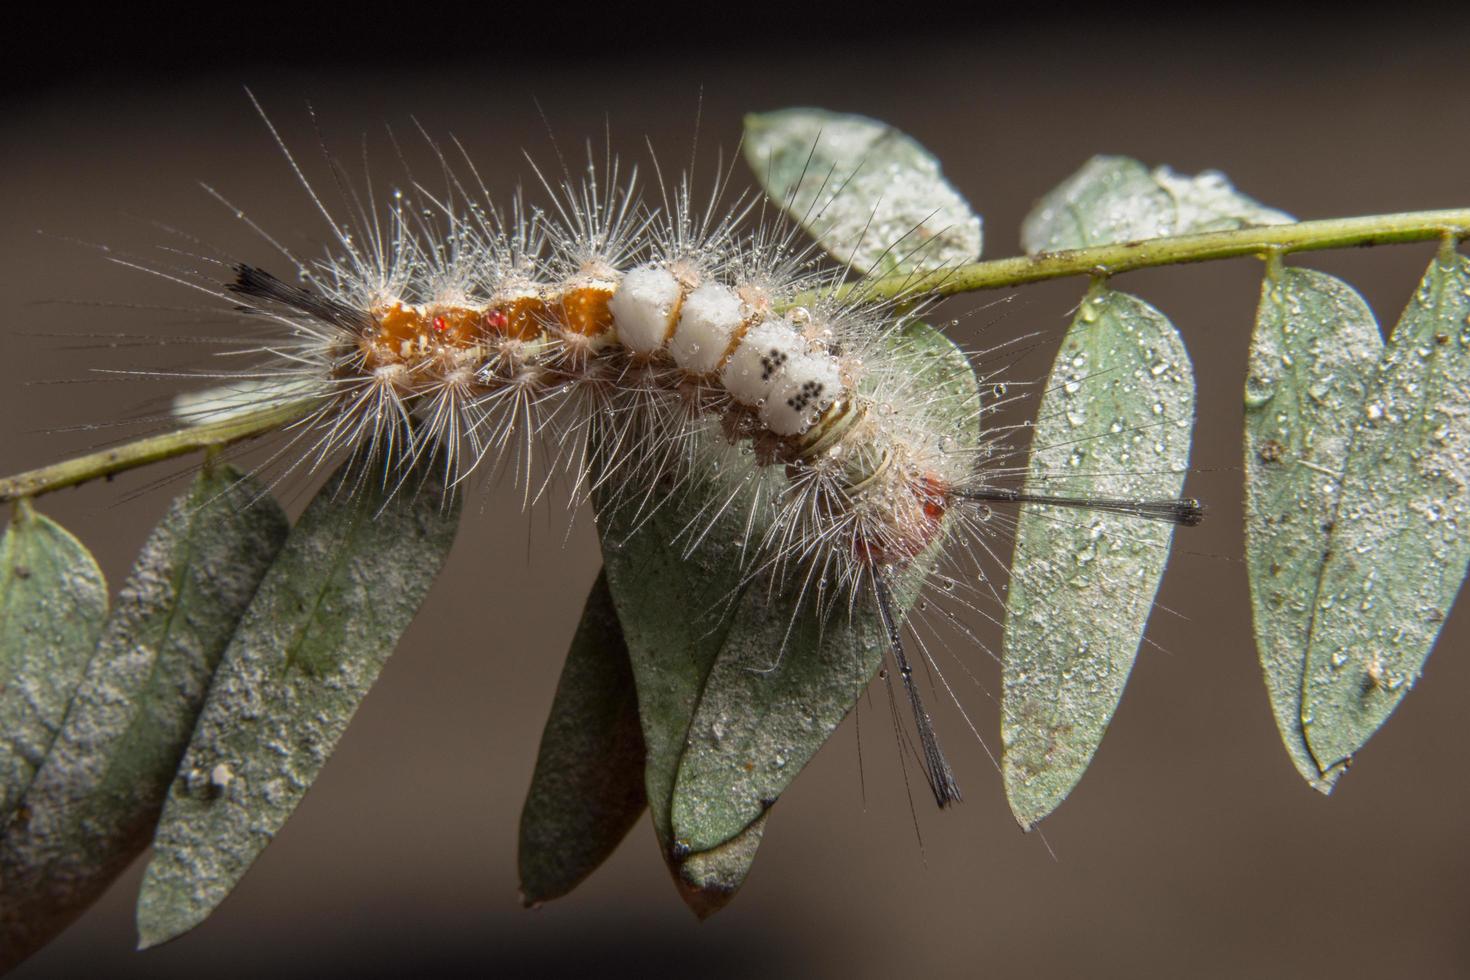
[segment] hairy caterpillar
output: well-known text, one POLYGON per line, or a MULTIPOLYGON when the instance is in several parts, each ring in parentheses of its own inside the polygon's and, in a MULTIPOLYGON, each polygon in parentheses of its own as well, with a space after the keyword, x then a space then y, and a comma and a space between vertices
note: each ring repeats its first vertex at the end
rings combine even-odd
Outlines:
MULTIPOLYGON (((253 431, 280 430, 262 471, 279 480, 345 462, 293 531, 272 572, 300 568, 308 588, 332 588, 325 566, 367 568, 389 589, 398 626, 385 627, 379 653, 350 641, 297 661, 292 589, 259 591, 230 641, 182 760, 158 776, 159 801, 167 797, 140 901, 140 930, 147 945, 165 941, 207 915, 288 817, 375 675, 433 574, 399 579, 415 564, 435 570, 455 526, 460 488, 471 478, 513 476, 524 502, 570 482, 570 500, 591 500, 602 524, 608 582, 615 582, 624 542, 653 539, 661 553, 634 573, 676 581, 684 573, 705 595, 685 606, 616 611, 629 642, 636 621, 688 617, 696 625, 659 650, 666 661, 699 644, 717 622, 746 617, 726 670, 738 724, 807 724, 792 747, 733 761, 738 790, 721 786, 718 772, 705 792, 663 796, 653 750, 647 755, 647 799, 666 859, 705 915, 737 888, 745 868, 692 869, 764 812, 853 704, 886 656, 908 704, 898 708, 889 689, 901 759, 912 755, 940 808, 961 799, 921 693, 919 670, 957 701, 923 637, 912 628, 929 606, 952 622, 949 607, 999 589, 975 568, 995 554, 993 504, 1033 504, 1045 511, 1076 506, 1167 523, 1197 523, 1198 502, 1066 493, 1067 482, 1012 486, 1031 466, 990 418, 1008 390, 916 317, 934 299, 928 286, 945 267, 924 257, 943 238, 923 222, 897 229, 876 203, 845 260, 817 230, 848 182, 818 175, 813 200, 789 222, 756 197, 730 197, 723 171, 703 201, 692 177, 657 182, 657 205, 642 204, 632 175, 621 178, 611 153, 580 175, 536 173, 545 192, 541 205, 517 191, 504 211, 457 146, 425 139, 434 160, 434 181, 409 175, 381 201, 369 174, 351 176, 326 153, 340 204, 310 179, 267 120, 308 201, 329 227, 325 249, 311 253, 290 246, 210 190, 285 261, 273 264, 224 257, 190 237, 169 259, 109 259, 207 294, 210 309, 244 322, 240 338, 200 338, 226 347, 226 357, 192 373, 155 369, 121 373, 142 378, 207 379, 208 389, 177 396, 165 423, 186 433, 252 418, 253 431), (346 559, 344 542, 313 534, 336 512, 356 526, 365 502, 443 501, 436 521, 397 524, 364 567, 346 559), (822 702, 780 680, 790 663, 817 673, 822 702), (693 828, 686 818, 704 799, 733 799, 716 822, 693 828), (873 273, 912 261, 913 278, 885 292, 873 273), (315 718, 299 713, 316 687, 342 703, 315 718), (742 701, 741 688, 757 673, 777 677, 742 701), (750 628, 751 597, 775 630, 750 628)), ((21 932, 32 932, 22 908, 38 862, 23 863, 29 884, 15 891, 21 932)), ((1122 379, 1180 363, 1176 355, 1126 367, 1122 379)), ((699 721, 704 740, 722 742, 723 717, 699 721)), ((219 486, 184 506, 184 515, 224 498, 219 486)), ((1127 433, 1186 422, 1146 417, 1127 433)), ((266 495, 257 483, 236 483, 228 493, 266 495)), ((67 807, 47 807, 45 820, 72 821, 67 807)), ((656 662, 651 686, 680 665, 656 662)), ((1125 546, 1158 549, 1126 529, 1125 546)), ((15 836, 17 855, 36 837, 15 836)))
MULTIPOLYGON (((1154 614, 1147 644, 1097 762, 1046 831, 1062 862, 1052 865, 1034 835, 1016 835, 998 786, 948 710, 934 712, 970 806, 920 816, 928 867, 919 866, 878 684, 773 813, 766 856, 733 917, 695 938, 666 892, 646 824, 638 824, 613 862, 571 901, 530 916, 514 908, 514 821, 561 656, 597 563, 588 511, 567 515, 564 488, 551 487, 538 514, 522 515, 507 477, 492 500, 500 516, 467 515, 454 564, 304 805, 204 935, 148 958, 158 971, 191 952, 223 963, 311 956, 331 946, 380 968, 389 935, 415 945, 470 943, 464 957, 557 956, 613 915, 599 961, 684 949, 718 959, 742 952, 774 970, 799 936, 835 963, 880 973, 969 956, 1043 973, 1076 950, 1096 962, 1098 936, 1120 957, 1165 964, 1211 943, 1247 962, 1319 955, 1289 940, 1303 921, 1329 933, 1363 905, 1435 876, 1456 830, 1446 779, 1463 745, 1449 726, 1410 728, 1359 763, 1349 798, 1328 807, 1289 781, 1261 695, 1239 565, 1176 556, 1161 599, 1189 621, 1154 614), (1324 901, 1293 903, 1291 916, 1231 916, 1246 885, 1286 895, 1314 880, 1324 901), (1324 831, 1334 840, 1379 841, 1395 860, 1363 860, 1361 847, 1322 847, 1324 831), (571 553, 561 544, 569 520, 578 523, 571 553), (1159 944, 1158 915, 1177 924, 1159 944)), ((1422 97, 1454 58, 1385 76, 1377 97, 1323 99, 1322 74, 1274 75, 1251 94, 1228 82, 1233 67, 1201 50, 1192 79, 1126 68, 1110 74, 1113 112, 1078 112, 1098 91, 1097 38, 1067 46, 1038 85, 1038 51, 998 38, 988 59, 916 45, 909 59, 892 45, 863 59, 824 38, 801 53, 743 41, 724 68, 701 58, 679 77, 661 55, 633 74, 662 93, 693 92, 692 75, 730 90, 705 113, 729 145, 744 109, 813 99, 867 107, 939 150, 951 179, 985 209, 988 256, 1006 256, 1028 203, 1097 148, 1131 149, 1194 165, 1219 164, 1274 203, 1322 216, 1459 200, 1443 172, 1465 137, 1453 127, 1418 125, 1415 160, 1404 160, 1402 130, 1443 103, 1422 97), (1346 171, 1332 150, 1346 132, 1360 135, 1346 171)), ((158 241, 155 231, 108 224, 117 209, 172 222, 232 251, 247 232, 200 195, 191 180, 206 177, 275 234, 321 229, 232 82, 160 86, 152 113, 124 91, 125 124, 97 116, 98 97, 64 103, 71 123, 16 140, 10 187, 15 256, 10 266, 15 315, 7 332, 12 381, 77 375, 127 358, 87 349, 47 365, 12 338, 28 329, 153 330, 156 314, 36 308, 27 301, 75 297, 114 303, 189 304, 188 293, 35 237, 32 228, 119 244, 158 241)), ((1170 314, 1186 335, 1203 383, 1190 492, 1223 510, 1176 544, 1233 555, 1239 389, 1256 263, 1250 260, 1114 277, 1170 314)), ((516 77, 482 56, 495 77, 424 92, 422 60, 385 82, 352 77, 356 108, 328 103, 336 148, 355 159, 356 128, 373 129, 374 175, 389 175, 378 120, 426 111, 433 133, 466 132, 478 166, 536 139, 536 120, 514 110, 516 77)), ((188 386, 187 382, 12 387, 6 473, 96 448, 96 433, 26 442, 24 431, 73 421, 104 422, 142 397, 188 386)), ((117 506, 174 464, 35 501, 92 546, 115 582, 175 486, 117 506)), ((643 134, 682 157, 688 112, 630 109, 625 74, 600 63, 547 102, 563 134, 599 134, 603 106, 628 144, 643 134)), ((1043 358, 1082 287, 1065 283, 1013 291, 1018 301, 947 331, 971 348, 1041 327, 1043 358)), ((1294 257, 1348 276, 1381 312, 1394 313, 1420 263, 1411 246, 1294 257)), ((123 947, 133 889, 125 882, 53 952, 79 968, 123 947)), ((1453 930, 1413 902, 1395 902, 1418 961, 1452 955, 1453 930)), ((1442 659, 1403 725, 1452 717, 1456 658, 1442 659)), ((1157 38, 1117 38, 1108 64, 1157 65, 1157 38)), ((1336 58, 1323 68, 1339 90, 1366 97, 1362 59, 1336 58)), ((190 310, 180 332, 248 337, 246 327, 190 310)), ((131 352, 133 364, 157 371, 192 349, 179 342, 131 352)), ((281 129, 324 191, 309 128, 281 129)), ((988 741, 1000 722, 976 688, 962 694, 988 741)), ((960 644, 988 691, 1001 669, 972 643, 960 644)), ((490 164, 486 181, 504 201, 520 163, 490 164)), ((1392 958, 1401 946, 1351 944, 1339 959, 1392 958)), ((289 281, 292 268, 246 245, 238 253, 289 281)), ((1006 371, 1013 395, 1046 371, 1027 364, 1006 371)), ((485 509, 484 466, 475 471, 467 510, 485 509)), ((539 44, 530 89, 555 77, 539 44)), ((933 649, 957 685, 969 683, 938 646, 933 649)), ((263 100, 295 116, 291 92, 263 100)))
MULTIPOLYGON (((1017 452, 991 418, 1008 385, 981 385, 961 351, 917 319, 945 262, 922 261, 896 291, 871 272, 903 265, 945 234, 920 222, 847 263, 815 229, 849 190, 829 174, 793 224, 767 214, 761 198, 728 198, 724 174, 700 202, 687 175, 646 206, 612 161, 541 182, 547 198, 539 207, 518 193, 502 211, 473 168, 427 138, 439 176, 433 186, 412 176, 380 202, 369 174, 355 180, 327 156, 342 203, 328 202, 266 121, 329 235, 319 256, 287 246, 238 208, 234 214, 281 255, 294 278, 212 252, 192 239, 167 265, 114 254, 114 261, 201 291, 247 326, 242 339, 222 338, 229 360, 197 372, 137 371, 142 377, 207 377, 210 389, 176 397, 169 420, 188 434, 251 419, 248 433, 283 432, 263 470, 282 478, 346 460, 297 525, 229 640, 178 765, 156 774, 151 798, 165 804, 138 912, 145 944, 165 941, 206 916, 295 807, 419 602, 452 537, 460 488, 470 477, 513 475, 528 503, 564 476, 574 503, 590 498, 602 523, 607 572, 586 608, 650 590, 628 583, 623 541, 661 553, 632 567, 686 602, 618 610, 606 660, 634 660, 635 630, 686 616, 695 626, 642 649, 690 659, 717 622, 745 618, 723 667, 727 702, 700 690, 701 706, 728 704, 739 725, 806 726, 789 748, 711 762, 681 799, 656 782, 672 774, 647 750, 647 799, 670 866, 702 915, 734 894, 745 868, 700 863, 758 825, 785 785, 851 706, 886 654, 908 703, 893 712, 899 746, 911 750, 939 807, 961 797, 914 673, 922 666, 953 696, 921 634, 905 639, 930 583, 939 608, 995 586, 970 563, 994 556, 994 503, 1094 510, 1182 525, 1200 519, 1196 501, 1065 493, 1066 481, 1015 488, 1017 452), (348 623, 389 623, 373 637, 332 632, 297 658, 314 618, 295 626, 297 610, 318 609, 337 574, 372 581, 348 623), (423 498, 441 502, 346 558, 353 530, 423 498), (790 661, 806 662, 820 692, 788 686, 790 661), (733 801, 710 824, 689 823, 707 800, 733 801), (744 688, 757 673, 776 678, 761 690, 744 688), (840 262, 827 265, 803 228, 840 262), (313 714, 315 696, 333 699, 332 709, 313 714)), ((8 857, 27 877, 0 911, 27 933, 26 895, 46 891, 43 861, 8 857)), ((1137 347, 1148 359, 1110 370, 1120 383, 1179 368, 1180 356, 1137 347)), ((36 837, 26 828, 10 842, 16 856, 76 814, 48 803, 36 837)), ((673 723, 674 737, 722 742, 725 715, 673 723)), ((1155 411, 1125 428, 1121 414, 1108 416, 1137 445, 1147 430, 1188 427, 1155 411)), ((187 521, 226 496, 215 481, 172 519, 187 521)), ((1068 352, 1067 390, 1081 386, 1086 352, 1068 352)), ((680 665, 655 662, 651 687, 665 686, 680 665)), ((1104 307, 1095 289, 1078 313, 1083 322, 1104 307)), ((1159 545, 1125 531, 1118 540, 1134 551, 1159 545)), ((1090 517, 1086 562, 1106 528, 1090 517)), ((107 657, 92 658, 88 675, 107 684, 107 657)), ((1110 590, 1142 594, 1116 574, 1100 579, 1110 590)), ((260 486, 243 480, 227 496, 261 495, 260 486)), ((1033 757, 1025 747, 1013 768, 1024 777, 1033 757)), ((894 224, 875 204, 866 224, 894 224)))
MULTIPOLYGON (((554 182, 540 175, 550 203, 536 208, 517 195, 509 211, 498 208, 472 168, 430 141, 442 173, 442 191, 415 182, 380 206, 369 183, 359 191, 333 162, 347 217, 325 203, 277 135, 277 142, 332 234, 324 257, 302 257, 257 227, 294 270, 295 283, 252 265, 230 264, 222 287, 187 272, 160 271, 233 304, 261 339, 244 350, 252 365, 211 375, 226 387, 179 400, 175 413, 197 424, 283 403, 301 407, 275 457, 287 472, 345 455, 384 457, 390 484, 429 456, 451 486, 476 472, 512 468, 529 498, 541 495, 552 472, 569 475, 574 497, 594 496, 601 513, 630 507, 637 525, 671 498, 697 487, 715 501, 679 534, 697 544, 731 507, 748 507, 741 550, 745 580, 762 579, 829 613, 871 602, 878 611, 917 733, 924 775, 940 807, 960 796, 915 683, 894 584, 920 556, 942 545, 964 554, 982 534, 995 502, 1090 508, 1181 524, 1197 523, 1201 509, 1193 500, 1137 500, 1030 493, 1000 484, 1014 469, 996 464, 993 437, 969 438, 938 412, 913 362, 895 354, 893 342, 924 304, 923 292, 883 300, 844 286, 854 269, 823 265, 800 231, 747 198, 722 205, 727 179, 717 179, 708 203, 697 202, 688 177, 662 192, 662 207, 646 207, 612 162, 554 182), (738 488, 754 476, 763 488, 747 501, 738 488), (532 458, 541 446, 549 459, 542 479, 532 458), (758 208, 755 231, 743 229, 758 208)), ((922 250, 900 236, 881 252, 922 250)), ((803 223, 822 217, 815 203, 803 223)))

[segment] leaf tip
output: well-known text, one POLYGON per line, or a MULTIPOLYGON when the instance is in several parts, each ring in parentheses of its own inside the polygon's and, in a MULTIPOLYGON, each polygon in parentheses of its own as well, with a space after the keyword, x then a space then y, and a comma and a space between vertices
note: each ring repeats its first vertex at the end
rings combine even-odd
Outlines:
POLYGON ((138 938, 136 950, 140 952, 166 944, 191 929, 192 924, 183 928, 171 928, 163 922, 152 916, 146 916, 141 906, 136 923, 138 938))
POLYGON ((1050 815, 1067 797, 1080 779, 1081 772, 1046 771, 1016 766, 1017 760, 1008 759, 1002 762, 1005 769, 1003 780, 1007 802, 1013 817, 1023 832, 1032 832, 1038 823, 1050 815))
POLYGON ((1358 738, 1353 734, 1330 730, 1322 732, 1315 732, 1309 727, 1306 733, 1306 742, 1311 755, 1324 779, 1336 779, 1331 774, 1344 772, 1351 764, 1355 753, 1366 740, 1366 737, 1358 738))
POLYGON ((745 882, 763 835, 767 814, 762 815, 739 835, 712 849, 691 852, 678 845, 666 850, 665 856, 681 898, 701 922, 727 906, 745 882))
POLYGON ((1315 762, 1311 762, 1314 771, 1310 772, 1303 770, 1301 774, 1309 786, 1324 796, 1330 796, 1335 788, 1340 777, 1345 774, 1349 766, 1347 760, 1322 770, 1315 769, 1315 762))
POLYGON ((195 928, 213 911, 214 903, 201 902, 198 897, 185 894, 169 886, 166 875, 161 874, 156 856, 145 871, 136 906, 135 923, 138 935, 137 951, 142 951, 168 943, 195 928))
POLYGON ((724 908, 734 897, 738 889, 738 885, 713 884, 702 880, 690 880, 681 869, 675 874, 675 882, 682 900, 700 922, 705 921, 724 908))
POLYGON ((1028 807, 1019 804, 1015 801, 1011 801, 1010 806, 1012 816, 1023 833, 1029 833, 1033 831, 1038 823, 1048 815, 1051 811, 1040 812, 1028 807))

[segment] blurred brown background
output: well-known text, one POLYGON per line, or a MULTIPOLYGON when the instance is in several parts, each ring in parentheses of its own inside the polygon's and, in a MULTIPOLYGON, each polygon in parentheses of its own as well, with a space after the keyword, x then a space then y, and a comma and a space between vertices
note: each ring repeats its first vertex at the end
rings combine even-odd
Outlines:
MULTIPOLYGON (((918 798, 919 845, 880 697, 862 707, 864 798, 851 719, 780 802, 744 893, 713 921, 697 925, 671 888, 646 823, 578 893, 533 913, 518 907, 514 861, 518 812, 563 654, 599 560, 585 512, 564 544, 567 513, 556 503, 523 515, 513 494, 491 487, 473 503, 450 565, 320 780, 287 828, 211 922, 166 949, 132 954, 131 910, 140 868, 17 976, 599 975, 790 976, 1470 976, 1470 741, 1462 724, 1470 678, 1470 608, 1454 611, 1421 684, 1328 800, 1300 782, 1276 738, 1251 637, 1240 528, 1240 389, 1260 267, 1246 260, 1129 275, 1120 281, 1173 316, 1192 348, 1202 393, 1191 492, 1211 504, 1210 521, 1179 539, 1150 637, 1095 766, 1043 830, 1049 844, 1015 829, 993 768, 950 711, 944 723, 968 802, 940 815, 918 798)), ((1095 152, 1125 153, 1190 172, 1219 166, 1246 192, 1304 218, 1470 205, 1470 110, 1465 99, 1468 14, 1417 8, 1414 23, 1249 10, 1188 15, 1158 10, 1105 21, 1087 7, 1049 7, 1047 17, 899 13, 868 21, 835 11, 791 12, 766 22, 742 6, 720 11, 720 27, 687 28, 677 8, 580 20, 563 8, 471 23, 409 9, 386 21, 293 20, 251 10, 91 25, 21 24, 0 107, 0 277, 8 304, 0 339, 0 470, 12 472, 92 447, 105 435, 56 429, 113 419, 173 389, 122 381, 32 387, 29 380, 85 377, 92 368, 197 363, 198 348, 67 349, 79 333, 206 335, 219 320, 146 308, 196 305, 181 288, 111 264, 75 239, 158 258, 166 223, 236 256, 270 261, 270 251, 195 185, 205 179, 266 227, 299 245, 323 230, 241 91, 249 83, 298 152, 313 155, 309 98, 333 147, 350 160, 368 132, 380 176, 398 174, 382 125, 460 136, 493 189, 526 177, 521 148, 550 157, 538 104, 564 146, 611 129, 616 147, 642 161, 646 135, 668 167, 684 162, 698 113, 702 150, 735 148, 742 112, 802 103, 864 113, 895 123, 934 151, 985 218, 987 255, 1010 255, 1029 204, 1095 152)), ((42 507, 89 543, 115 585, 171 492, 150 484, 168 468, 46 498, 42 507)), ((954 300, 959 339, 976 345, 1039 329, 1055 341, 1080 282, 1020 289, 1008 304, 954 300)), ((1429 259, 1429 246, 1324 254, 1303 261, 1349 278, 1391 322, 1429 259)), ((968 705, 987 734, 997 731, 998 668, 977 651, 968 705)))

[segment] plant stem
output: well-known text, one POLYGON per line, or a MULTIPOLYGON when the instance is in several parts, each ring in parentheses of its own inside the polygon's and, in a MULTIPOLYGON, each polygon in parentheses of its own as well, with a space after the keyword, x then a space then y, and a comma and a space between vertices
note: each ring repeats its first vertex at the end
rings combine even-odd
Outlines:
POLYGON ((272 407, 218 421, 145 438, 39 469, 0 479, 0 503, 22 500, 141 466, 201 450, 221 447, 281 428, 304 416, 316 403, 312 401, 301 401, 272 407))
MULTIPOLYGON (((1015 286, 1038 281, 1082 275, 1108 276, 1137 269, 1253 255, 1367 246, 1470 236, 1470 209, 1443 210, 1322 220, 1135 241, 972 263, 924 274, 903 274, 846 284, 835 291, 840 298, 856 291, 865 299, 894 299, 924 295, 939 296, 1015 286)), ((792 305, 801 305, 802 296, 792 305)))
MULTIPOLYGON (((1442 239, 1448 242, 1470 236, 1470 209, 1443 210, 1323 220, 1145 240, 980 262, 919 275, 898 275, 846 284, 835 290, 839 298, 857 292, 865 299, 877 300, 943 296, 1074 276, 1104 277, 1137 269, 1236 257, 1442 239)), ((158 461, 259 436, 302 418, 316 403, 305 400, 149 438, 0 480, 0 503, 32 497, 158 461)), ((798 295, 790 305, 800 305, 818 297, 798 295)))

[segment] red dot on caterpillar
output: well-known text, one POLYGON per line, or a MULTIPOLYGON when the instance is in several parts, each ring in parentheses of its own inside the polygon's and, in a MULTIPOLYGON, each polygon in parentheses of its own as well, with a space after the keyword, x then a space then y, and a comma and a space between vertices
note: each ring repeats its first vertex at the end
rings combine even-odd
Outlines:
POLYGON ((943 520, 949 508, 952 489, 938 474, 926 473, 905 487, 904 501, 905 515, 891 526, 874 535, 859 534, 853 538, 853 557, 860 563, 871 566, 907 565, 937 541, 943 532, 943 520))
POLYGON ((924 515, 930 522, 937 524, 943 519, 948 507, 948 496, 949 488, 934 474, 926 474, 921 480, 916 494, 920 499, 924 515))

